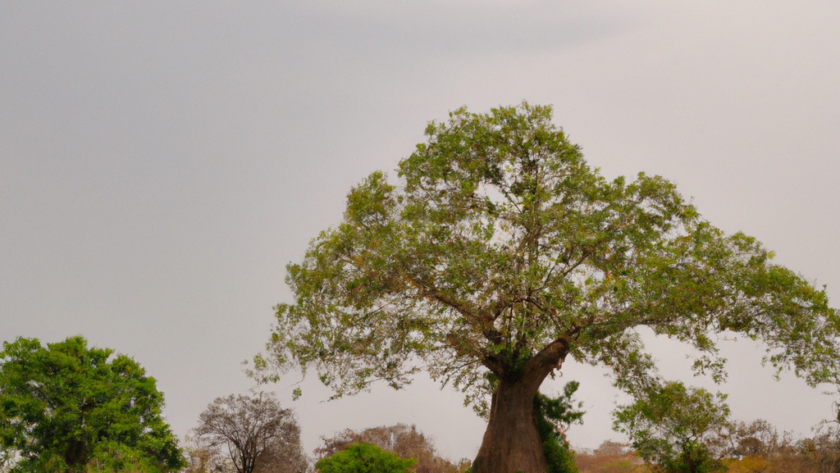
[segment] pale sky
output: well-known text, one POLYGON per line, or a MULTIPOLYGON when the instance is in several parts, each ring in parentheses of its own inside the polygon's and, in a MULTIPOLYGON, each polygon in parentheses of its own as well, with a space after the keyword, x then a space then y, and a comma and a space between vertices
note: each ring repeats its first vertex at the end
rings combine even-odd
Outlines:
MULTIPOLYGON (((292 300, 283 281, 287 262, 300 260, 310 238, 339 220, 349 188, 375 169, 390 171, 422 140, 425 124, 464 104, 476 112, 524 101, 555 106, 555 120, 605 175, 659 174, 673 181, 712 223, 728 232, 745 231, 777 252, 777 261, 826 286, 836 308, 840 300, 840 2, 799 0, 615 1, 484 0, 247 2, 168 1, 118 2, 0 2, 0 341, 29 336, 51 343, 81 333, 94 345, 114 348, 140 361, 165 394, 167 419, 182 438, 211 399, 251 387, 239 363, 260 351, 270 332, 273 304, 292 300)), ((435 437, 442 453, 453 458, 475 456, 485 423, 462 405, 460 393, 440 389, 423 376, 407 390, 396 392, 381 386, 352 398, 322 403, 329 394, 307 378, 302 400, 291 401, 294 374, 276 385, 282 403, 297 410, 308 452, 337 430, 406 422, 435 437)), ((779 383, 759 363, 761 346, 742 340, 721 343, 730 362, 730 382, 718 388, 729 393, 734 418, 765 418, 781 428, 803 433, 831 412, 831 399, 789 374, 779 383)), ((572 444, 592 448, 606 438, 621 439, 610 428, 616 393, 600 371, 569 361, 563 378, 581 381, 580 397, 586 404, 585 424, 569 431, 572 444)), ((683 350, 671 341, 650 340, 664 375, 709 387, 707 380, 691 379, 683 350)))

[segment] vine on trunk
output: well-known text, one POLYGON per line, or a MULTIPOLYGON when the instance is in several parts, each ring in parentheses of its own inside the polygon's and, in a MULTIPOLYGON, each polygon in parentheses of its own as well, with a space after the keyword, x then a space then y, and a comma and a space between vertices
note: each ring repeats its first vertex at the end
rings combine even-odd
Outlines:
MULTIPOLYGON (((554 399, 539 393, 534 398, 534 415, 547 465, 548 473, 578 473, 574 458, 574 453, 565 437, 565 430, 573 423, 582 423, 582 416, 586 412, 577 410, 571 396, 578 390, 579 382, 571 381, 565 385, 563 394, 554 399)), ((577 402, 577 408, 582 407, 582 402, 577 402)))

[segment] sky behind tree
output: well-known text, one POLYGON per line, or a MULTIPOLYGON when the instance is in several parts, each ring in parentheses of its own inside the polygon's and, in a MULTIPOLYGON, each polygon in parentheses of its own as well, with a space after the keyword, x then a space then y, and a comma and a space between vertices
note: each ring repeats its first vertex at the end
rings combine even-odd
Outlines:
MULTIPOLYGON (((778 262, 827 287, 835 307, 840 306, 840 219, 840 29, 840 4, 833 1, 596 1, 311 1, 305 2, 92 2, 86 3, 4 2, 0 11, 0 340, 25 336, 51 343, 75 334, 132 356, 158 379, 173 430, 183 437, 211 399, 250 388, 240 363, 262 349, 272 323, 272 305, 291 300, 283 281, 286 262, 300 260, 310 238, 339 220, 349 188, 377 168, 391 172, 422 138, 426 123, 464 104, 476 112, 524 101, 555 106, 555 120, 607 178, 644 172, 670 178, 712 223, 728 232, 745 231, 776 251, 778 262)), ((444 455, 474 457, 485 423, 461 404, 461 395, 420 377, 409 389, 396 393, 383 386, 353 398, 321 404, 328 394, 309 378, 303 382, 304 398, 292 403, 293 374, 275 386, 284 406, 297 409, 307 450, 337 430, 407 422, 434 436, 444 455)), ((773 382, 771 368, 760 369, 761 346, 741 339, 723 344, 731 379, 722 387, 737 419, 766 418, 780 427, 804 432, 831 412, 831 399, 789 375, 773 382)), ((561 379, 545 387, 557 391, 565 380, 577 379, 588 414, 569 433, 572 444, 590 447, 619 435, 611 432, 609 413, 620 398, 600 371, 569 361, 561 379)), ((665 375, 708 387, 708 381, 690 378, 688 352, 673 341, 648 339, 665 375)))

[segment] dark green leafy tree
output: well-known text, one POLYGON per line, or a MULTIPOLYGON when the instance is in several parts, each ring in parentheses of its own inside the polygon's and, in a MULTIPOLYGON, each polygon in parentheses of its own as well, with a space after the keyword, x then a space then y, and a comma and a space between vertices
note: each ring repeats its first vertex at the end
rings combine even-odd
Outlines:
POLYGON ((648 463, 657 466, 667 473, 709 473, 727 470, 719 461, 723 453, 725 432, 730 429, 729 408, 724 402, 726 396, 720 393, 714 395, 701 388, 687 388, 680 382, 668 382, 645 390, 634 403, 619 407, 614 414, 614 428, 628 435, 639 456, 648 463))
POLYGON ((769 362, 780 369, 790 368, 810 384, 837 381, 839 319, 824 291, 793 272, 772 262, 772 254, 753 238, 740 233, 727 235, 710 224, 664 178, 640 174, 634 179, 607 180, 585 162, 580 151, 551 121, 551 108, 524 104, 479 114, 457 109, 445 123, 431 122, 426 130, 427 140, 397 166, 398 183, 376 171, 349 192, 343 221, 314 238, 302 262, 286 266, 295 301, 277 306, 277 322, 266 356, 256 357, 256 372, 271 379, 290 369, 316 370, 322 382, 333 389, 336 397, 358 393, 377 380, 400 389, 420 370, 427 370, 433 378, 454 385, 489 423, 474 465, 474 473, 543 473, 547 466, 533 411, 533 400, 544 379, 561 368, 565 358, 611 367, 618 387, 640 389, 650 382, 653 361, 645 352, 636 331, 640 326, 692 345, 701 352, 693 367, 720 380, 725 375, 712 333, 730 330, 767 343, 769 362))
POLYGON ((15 342, 4 342, 0 358, 0 446, 16 457, 11 472, 40 472, 127 471, 165 472, 178 470, 185 465, 175 437, 161 417, 164 396, 157 390, 155 379, 146 375, 144 369, 126 355, 114 355, 111 349, 88 348, 83 337, 71 337, 62 342, 42 346, 37 339, 18 338, 15 342))
POLYGON ((534 414, 537 428, 546 460, 548 473, 578 473, 575 463, 574 453, 565 437, 565 433, 569 426, 575 423, 582 423, 583 411, 579 410, 583 403, 574 401, 573 397, 579 386, 579 382, 571 381, 565 385, 563 393, 555 399, 539 393, 534 397, 534 414))
POLYGON ((384 450, 374 445, 365 443, 356 443, 350 445, 344 450, 338 452, 329 457, 318 461, 315 466, 320 473, 404 473, 417 462, 413 459, 403 459, 393 453, 384 450))

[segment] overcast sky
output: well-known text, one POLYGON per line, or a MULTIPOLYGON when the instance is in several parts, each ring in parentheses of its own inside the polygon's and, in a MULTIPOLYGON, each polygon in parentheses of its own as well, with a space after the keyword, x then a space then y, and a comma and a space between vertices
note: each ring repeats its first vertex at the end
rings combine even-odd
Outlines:
MULTIPOLYGON (((250 387, 239 363, 261 350, 272 324, 272 306, 291 297, 283 281, 287 262, 300 260, 309 240, 340 219, 348 189, 375 169, 390 171, 422 140, 425 124, 464 104, 477 113, 523 101, 555 105, 555 121, 607 177, 645 172, 672 179, 710 221, 728 232, 745 231, 777 252, 777 261, 827 287, 835 307, 840 306, 840 6, 836 0, 576 1, 485 0, 240 2, 165 1, 119 2, 0 2, 0 341, 33 336, 50 343, 80 333, 97 346, 114 348, 140 361, 167 397, 166 416, 182 438, 211 399, 250 387)), ((291 402, 293 375, 276 385, 282 403, 297 410, 307 451, 337 430, 407 422, 434 436, 443 453, 453 458, 475 456, 485 426, 450 388, 441 391, 423 375, 405 392, 380 387, 352 398, 323 404, 328 393, 307 378, 302 400, 291 402)), ((831 400, 789 374, 779 383, 759 363, 763 348, 741 340, 721 343, 730 362, 729 401, 736 419, 766 418, 781 428, 804 432, 831 413, 831 400)), ((567 379, 579 379, 588 414, 569 434, 572 444, 593 448, 606 438, 621 439, 610 428, 616 392, 598 370, 568 362, 564 378, 544 387, 556 392, 567 379)), ((670 341, 650 340, 665 375, 709 387, 708 381, 691 378, 682 348, 670 341)))

